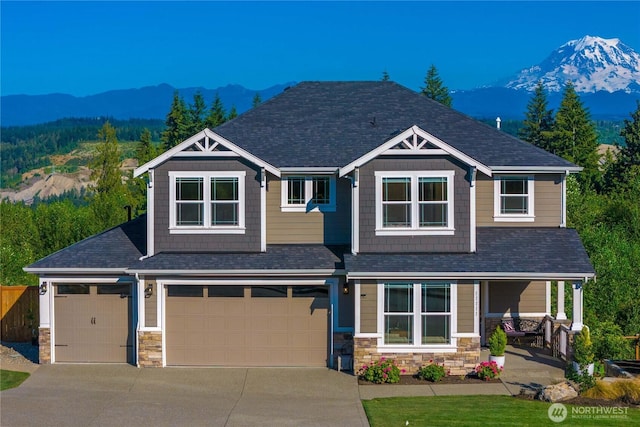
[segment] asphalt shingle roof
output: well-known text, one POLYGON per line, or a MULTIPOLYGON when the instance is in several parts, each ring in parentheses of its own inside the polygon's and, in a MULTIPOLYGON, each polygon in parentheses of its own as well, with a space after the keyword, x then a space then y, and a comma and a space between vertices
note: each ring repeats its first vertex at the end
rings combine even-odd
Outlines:
POLYGON ((38 269, 125 269, 134 263, 146 253, 146 214, 133 220, 85 239, 50 255, 28 266, 26 270, 38 269))
POLYGON ((214 131, 258 157, 276 167, 342 167, 363 156, 400 132, 416 125, 450 145, 487 166, 540 166, 571 167, 576 165, 427 98, 407 88, 392 82, 359 82, 304 82, 292 87, 261 105, 218 127, 214 131))
POLYGON ((389 273, 448 273, 454 275, 458 273, 488 273, 571 274, 591 276, 595 273, 576 230, 564 228, 477 227, 477 253, 440 253, 390 254, 386 253, 372 254, 345 254, 345 267, 348 273, 362 272, 389 273))

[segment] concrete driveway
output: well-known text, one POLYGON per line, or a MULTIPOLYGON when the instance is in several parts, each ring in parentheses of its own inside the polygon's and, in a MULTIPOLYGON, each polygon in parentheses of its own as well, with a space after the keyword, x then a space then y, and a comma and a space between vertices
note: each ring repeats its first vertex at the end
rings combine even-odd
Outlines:
POLYGON ((140 369, 126 365, 42 365, 19 388, 2 391, 0 395, 0 423, 3 427, 22 426, 248 426, 369 426, 360 401, 356 377, 326 369, 298 368, 186 368, 140 369))

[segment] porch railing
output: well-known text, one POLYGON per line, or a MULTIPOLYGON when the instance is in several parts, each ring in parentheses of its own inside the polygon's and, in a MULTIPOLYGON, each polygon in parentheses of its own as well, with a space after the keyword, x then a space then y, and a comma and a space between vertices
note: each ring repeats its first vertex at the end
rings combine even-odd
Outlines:
POLYGON ((545 340, 545 346, 551 349, 553 357, 559 358, 563 360, 568 361, 572 354, 571 345, 572 341, 571 337, 574 333, 566 323, 558 321, 547 315, 543 320, 544 324, 545 340))

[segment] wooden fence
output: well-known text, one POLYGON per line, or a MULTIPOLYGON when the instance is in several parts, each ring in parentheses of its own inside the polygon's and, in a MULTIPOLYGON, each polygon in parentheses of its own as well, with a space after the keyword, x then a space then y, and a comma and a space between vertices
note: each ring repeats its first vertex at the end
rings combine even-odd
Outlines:
POLYGON ((28 342, 37 337, 37 333, 39 322, 39 291, 37 286, 0 286, 0 337, 3 341, 22 342, 28 342))

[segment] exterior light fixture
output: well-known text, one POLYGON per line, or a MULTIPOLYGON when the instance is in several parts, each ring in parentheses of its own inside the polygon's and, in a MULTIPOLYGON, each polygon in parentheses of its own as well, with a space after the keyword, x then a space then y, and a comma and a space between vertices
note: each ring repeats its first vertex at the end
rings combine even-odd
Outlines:
POLYGON ((147 285, 147 286, 144 290, 144 294, 145 298, 150 298, 153 294, 153 284, 151 283, 147 285))
POLYGON ((46 294, 48 285, 47 282, 42 282, 39 287, 39 291, 40 295, 42 295, 46 294))
POLYGON ((345 282, 343 285, 343 289, 342 287, 343 293, 344 295, 348 295, 350 291, 348 282, 345 282))

